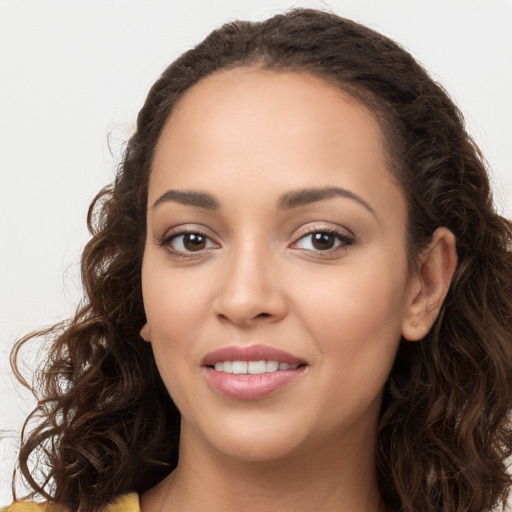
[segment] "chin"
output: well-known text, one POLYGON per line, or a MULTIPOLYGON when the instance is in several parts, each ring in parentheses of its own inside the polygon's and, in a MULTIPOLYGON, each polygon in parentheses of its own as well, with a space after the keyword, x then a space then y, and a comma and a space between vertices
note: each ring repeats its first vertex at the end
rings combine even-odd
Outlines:
POLYGON ((252 461, 256 462, 273 461, 286 458, 298 452, 305 442, 307 437, 296 424, 267 421, 256 422, 252 421, 231 421, 218 423, 214 427, 211 423, 203 433, 202 438, 215 450, 229 457, 243 461, 252 461))
POLYGON ((298 451, 298 446, 294 443, 288 443, 285 445, 279 442, 267 439, 259 440, 250 439, 252 440, 231 441, 226 445, 224 443, 217 445, 217 449, 222 452, 225 456, 241 461, 250 462, 271 462, 285 459, 291 456, 298 451))

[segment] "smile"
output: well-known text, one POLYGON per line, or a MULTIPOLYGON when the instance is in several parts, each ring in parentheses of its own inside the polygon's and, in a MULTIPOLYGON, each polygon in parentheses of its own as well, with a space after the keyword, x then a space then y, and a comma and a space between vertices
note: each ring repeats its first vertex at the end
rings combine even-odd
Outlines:
POLYGON ((216 371, 232 374, 250 374, 254 375, 279 371, 294 370, 299 367, 297 363, 296 365, 270 360, 269 361, 261 360, 259 361, 227 361, 215 363, 214 367, 216 371))
POLYGON ((205 355, 201 362, 202 366, 207 366, 226 373, 252 373, 251 368, 257 373, 262 373, 288 369, 293 366, 306 365, 306 361, 294 355, 279 349, 265 345, 253 345, 243 346, 231 345, 212 351, 205 355), (234 372, 233 365, 238 370, 234 372))
POLYGON ((201 362, 204 369, 204 375, 208 383, 215 392, 227 398, 238 400, 256 400, 264 398, 288 387, 305 375, 308 365, 305 360, 284 351, 263 345, 252 345, 248 346, 228 346, 208 353, 201 362))

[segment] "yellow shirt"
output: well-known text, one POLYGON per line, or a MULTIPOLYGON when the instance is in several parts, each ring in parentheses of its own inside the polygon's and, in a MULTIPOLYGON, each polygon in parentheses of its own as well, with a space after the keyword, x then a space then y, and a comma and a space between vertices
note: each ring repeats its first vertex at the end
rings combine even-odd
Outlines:
MULTIPOLYGON (((63 512, 63 508, 53 504, 41 503, 33 503, 21 501, 13 503, 5 508, 1 508, 0 512, 63 512)), ((139 497, 137 493, 131 493, 117 498, 114 503, 105 507, 101 512, 140 512, 140 508, 139 497)))

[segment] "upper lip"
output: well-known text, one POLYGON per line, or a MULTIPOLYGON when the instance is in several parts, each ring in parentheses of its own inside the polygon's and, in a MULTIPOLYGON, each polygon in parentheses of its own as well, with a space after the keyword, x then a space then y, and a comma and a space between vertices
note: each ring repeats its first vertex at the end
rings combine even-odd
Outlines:
POLYGON ((249 346, 229 346, 212 351, 205 355, 201 362, 202 366, 213 366, 216 362, 233 361, 257 361, 261 360, 270 361, 274 361, 296 365, 305 364, 305 361, 287 352, 264 345, 253 345, 249 346))

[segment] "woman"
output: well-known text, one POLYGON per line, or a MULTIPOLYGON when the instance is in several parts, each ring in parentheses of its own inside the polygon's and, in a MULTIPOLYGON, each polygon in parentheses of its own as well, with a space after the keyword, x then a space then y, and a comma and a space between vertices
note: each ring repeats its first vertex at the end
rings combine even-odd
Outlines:
POLYGON ((237 22, 225 25, 170 66, 150 90, 114 185, 101 192, 90 208, 89 222, 93 237, 84 252, 81 271, 88 299, 71 322, 39 334, 53 339, 49 362, 43 373, 43 399, 32 415, 37 425, 25 438, 20 453, 20 470, 34 491, 58 506, 80 511, 117 510, 269 510, 319 510, 486 511, 506 501, 510 479, 505 468, 512 444, 509 420, 512 377, 512 225, 494 211, 486 171, 479 152, 465 132, 460 112, 408 53, 378 33, 332 14, 309 10, 295 10, 260 23, 237 22), (35 478, 27 461, 36 452, 43 456, 35 478))

